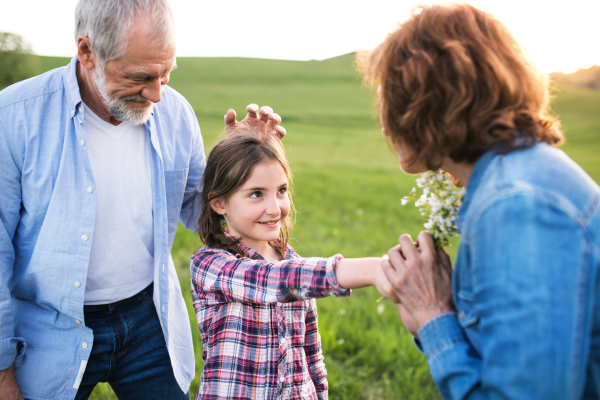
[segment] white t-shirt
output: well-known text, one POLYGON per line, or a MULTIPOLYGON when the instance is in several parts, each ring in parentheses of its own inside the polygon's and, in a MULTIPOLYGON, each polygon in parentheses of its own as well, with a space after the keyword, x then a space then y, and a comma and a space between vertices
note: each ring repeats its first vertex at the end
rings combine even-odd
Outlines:
POLYGON ((84 301, 85 306, 111 303, 133 296, 154 281, 154 266, 153 214, 149 140, 144 126, 134 126, 127 122, 122 122, 116 127, 102 120, 84 104, 84 121, 83 126, 87 133, 88 155, 96 186, 88 189, 97 192, 97 208, 84 301))

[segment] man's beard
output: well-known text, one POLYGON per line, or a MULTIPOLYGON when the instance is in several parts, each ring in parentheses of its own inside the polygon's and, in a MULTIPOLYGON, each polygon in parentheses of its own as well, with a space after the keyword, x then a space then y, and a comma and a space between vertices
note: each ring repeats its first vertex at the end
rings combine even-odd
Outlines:
POLYGON ((97 90, 104 102, 113 118, 122 121, 128 122, 135 126, 142 125, 146 123, 152 114, 154 103, 150 106, 143 108, 132 108, 127 102, 129 101, 144 102, 149 100, 138 93, 118 98, 111 97, 105 90, 106 78, 104 70, 100 64, 93 71, 93 80, 97 90))

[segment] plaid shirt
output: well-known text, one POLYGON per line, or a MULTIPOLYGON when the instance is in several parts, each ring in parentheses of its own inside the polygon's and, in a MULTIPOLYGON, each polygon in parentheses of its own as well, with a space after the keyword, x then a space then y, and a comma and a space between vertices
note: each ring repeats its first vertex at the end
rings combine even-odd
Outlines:
POLYGON ((334 271, 342 255, 336 255, 330 258, 300 258, 291 247, 287 246, 285 259, 277 262, 268 261, 258 252, 239 244, 242 253, 246 252, 248 257, 235 256, 221 249, 201 248, 191 257, 192 297, 202 340, 204 366, 196 400, 221 399, 327 399, 328 386, 317 323, 316 298, 332 295, 348 297, 352 291, 339 287, 334 271))

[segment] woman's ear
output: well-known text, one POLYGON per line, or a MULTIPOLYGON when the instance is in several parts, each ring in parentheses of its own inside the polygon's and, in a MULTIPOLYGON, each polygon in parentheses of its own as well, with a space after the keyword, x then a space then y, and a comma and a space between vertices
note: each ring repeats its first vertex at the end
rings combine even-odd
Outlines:
POLYGON ((226 213, 225 203, 222 198, 216 198, 218 199, 210 200, 210 205, 213 210, 218 214, 221 215, 225 215, 226 213))

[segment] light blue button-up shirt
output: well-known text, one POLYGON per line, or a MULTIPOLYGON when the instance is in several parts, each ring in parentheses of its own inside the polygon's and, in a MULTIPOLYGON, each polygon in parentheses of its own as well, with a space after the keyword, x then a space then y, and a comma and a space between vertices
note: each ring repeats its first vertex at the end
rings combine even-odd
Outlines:
MULTIPOLYGON (((92 330, 85 326, 83 304, 96 212, 97 193, 88 156, 86 132, 82 126, 85 117, 76 76, 76 56, 69 65, 8 87, 0 95, 0 370, 13 366, 23 397, 31 399, 74 399, 95 339, 92 330)), ((189 319, 170 252, 179 218, 188 229, 197 230, 198 191, 205 165, 203 145, 197 120, 191 107, 183 97, 171 88, 164 86, 161 101, 155 106, 153 115, 145 125, 150 141, 155 250, 154 299, 177 380, 184 392, 188 391, 195 367, 189 319)))
POLYGON ((561 151, 542 142, 530 148, 502 155, 491 151, 482 156, 474 167, 459 216, 462 238, 453 277, 453 297, 458 312, 443 314, 419 328, 419 337, 433 377, 445 399, 557 399, 598 399, 600 395, 600 187, 561 151))

